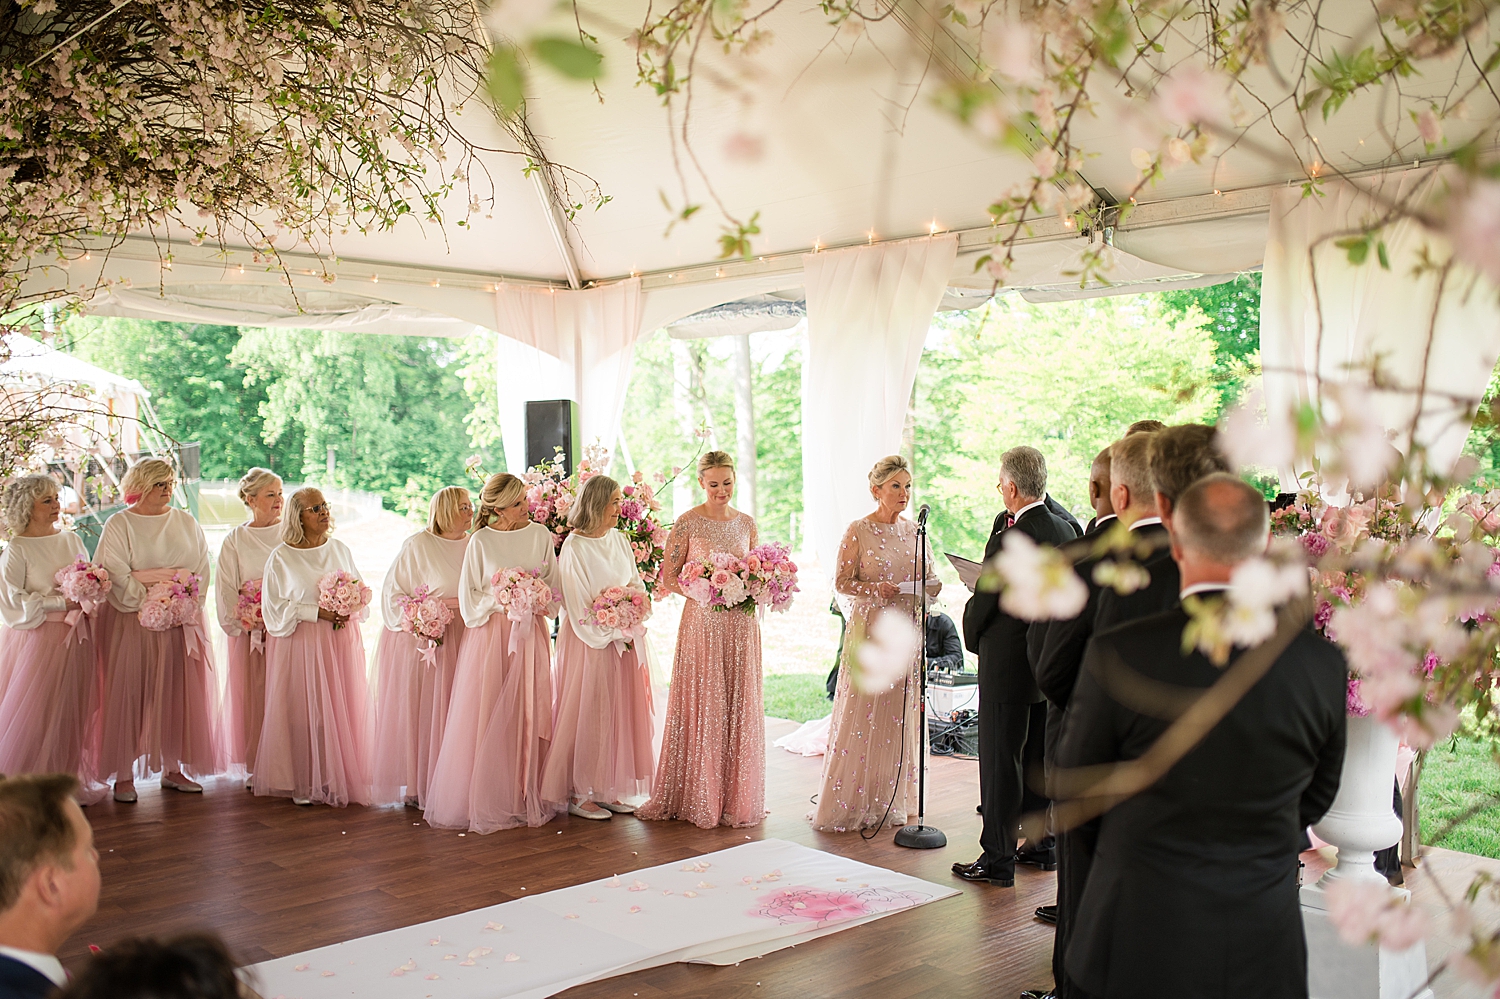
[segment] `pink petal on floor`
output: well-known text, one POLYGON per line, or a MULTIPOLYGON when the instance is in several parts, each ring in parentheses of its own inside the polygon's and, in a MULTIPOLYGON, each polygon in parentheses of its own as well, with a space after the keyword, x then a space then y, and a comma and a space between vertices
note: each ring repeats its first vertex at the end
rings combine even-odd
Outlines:
POLYGON ((674 893, 669 889, 667 890, 663 890, 662 894, 665 896, 669 896, 674 893))
POLYGON ((402 968, 392 969, 391 976, 394 977, 403 977, 406 973, 402 968))
POLYGON ((642 911, 640 906, 631 906, 628 911, 633 914, 638 913, 642 911))
POLYGON ((520 955, 513 953, 509 953, 505 955, 504 961, 509 962, 516 962, 521 960, 520 955))
POLYGON ((441 942, 441 938, 436 938, 429 940, 429 946, 438 946, 441 942))
POLYGON ((466 959, 466 960, 459 962, 459 966, 472 967, 476 965, 476 962, 472 959, 466 959))
POLYGON ((615 874, 610 881, 610 885, 615 887, 619 886, 621 882, 619 876, 615 874))
POLYGON ((321 977, 334 977, 335 973, 331 971, 324 971, 320 973, 321 977))
POLYGON ((574 913, 569 913, 564 916, 565 919, 577 919, 580 917, 574 913))
POLYGON ((487 947, 479 947, 470 951, 467 956, 470 959, 475 959, 487 956, 493 952, 493 948, 487 947))
POLYGON ((601 901, 596 897, 590 897, 588 900, 589 903, 598 903, 601 901))
POLYGON ((412 971, 417 970, 417 965, 414 959, 410 959, 397 970, 408 971, 412 971))
POLYGON ((848 881, 848 878, 844 877, 835 878, 836 882, 844 883, 848 881))
POLYGON ((309 969, 310 965, 306 963, 294 966, 294 971, 300 972, 305 971, 309 969))
POLYGON ((805 903, 799 902, 794 902, 791 906, 795 909, 805 909, 806 907, 805 903))
POLYGON ((636 878, 628 889, 630 891, 643 891, 649 888, 648 884, 636 878))
POLYGON ((490 921, 483 927, 483 931, 499 931, 504 929, 504 924, 501 924, 490 921))
POLYGON ((455 960, 458 958, 458 954, 446 954, 443 958, 444 961, 451 960, 455 960))
POLYGON ((697 893, 693 891, 689 890, 683 893, 684 897, 691 898, 697 897, 697 893))
POLYGON ((425 976, 425 980, 431 981, 440 980, 440 975, 436 973, 431 973, 425 976))
POLYGON ((712 889, 716 886, 706 881, 700 881, 697 886, 698 888, 707 889, 712 889))

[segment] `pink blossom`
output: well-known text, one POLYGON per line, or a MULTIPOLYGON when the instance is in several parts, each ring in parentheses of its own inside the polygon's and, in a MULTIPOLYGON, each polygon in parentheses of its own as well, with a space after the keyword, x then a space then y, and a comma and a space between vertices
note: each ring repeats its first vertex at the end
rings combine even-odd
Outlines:
POLYGON ((1183 126, 1204 123, 1218 123, 1227 119, 1229 114, 1228 81, 1222 74, 1197 64, 1185 64, 1175 69, 1158 84, 1153 95, 1153 102, 1162 116, 1172 123, 1183 126))
POLYGON ((1040 82, 1042 75, 1038 54, 1040 50, 1039 40, 1034 30, 1024 22, 1006 20, 996 24, 985 23, 980 52, 1001 76, 1017 83, 1030 85, 1040 82))
POLYGON ((1423 939, 1428 931, 1428 922, 1422 910, 1399 896, 1386 884, 1379 882, 1354 882, 1336 879, 1326 891, 1329 916, 1341 938, 1348 945, 1357 946, 1377 939, 1383 947, 1402 951, 1423 939))
POLYGON ((1431 108, 1426 108, 1416 115, 1416 122, 1419 133, 1426 144, 1433 146, 1442 141, 1443 135, 1443 128, 1440 120, 1431 108))
POLYGON ((856 684, 862 692, 869 694, 888 689, 912 668, 921 638, 917 628, 908 615, 900 611, 886 608, 875 618, 864 639, 857 647, 855 659, 860 667, 855 677, 856 684))
POLYGON ((725 157, 732 162, 751 164, 761 161, 765 154, 765 142, 763 137, 742 131, 736 131, 725 141, 724 150, 725 157))

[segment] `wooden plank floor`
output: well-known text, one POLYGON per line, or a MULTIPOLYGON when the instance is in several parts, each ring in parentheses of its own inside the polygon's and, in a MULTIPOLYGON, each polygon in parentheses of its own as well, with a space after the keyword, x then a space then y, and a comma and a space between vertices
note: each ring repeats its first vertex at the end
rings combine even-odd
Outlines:
MULTIPOLYGON (((977 763, 937 758, 931 768, 929 820, 948 834, 947 849, 914 852, 893 846, 889 831, 866 843, 856 835, 815 834, 805 821, 822 762, 768 748, 768 819, 755 830, 700 830, 682 823, 645 823, 622 815, 602 824, 564 817, 540 829, 513 830, 482 837, 432 830, 413 809, 299 808, 282 799, 255 798, 229 779, 211 782, 201 797, 142 786, 140 802, 130 807, 109 801, 87 809, 100 851, 103 889, 98 915, 67 945, 61 957, 75 967, 91 943, 105 945, 123 936, 211 928, 222 935, 242 961, 249 963, 709 852, 751 839, 777 837, 941 883, 955 883, 949 865, 978 856, 977 763)), ((1022 867, 1014 890, 962 884, 963 894, 727 969, 676 964, 569 990, 568 999, 677 996, 750 997, 812 996, 857 999, 991 999, 1050 984, 1051 928, 1033 919, 1033 908, 1053 901, 1056 876, 1022 867)), ((1444 886, 1461 890, 1472 870, 1489 862, 1436 850, 1428 869, 1445 871, 1444 886)), ((1409 875, 1417 901, 1436 907, 1438 895, 1425 870, 1409 875)), ((1439 997, 1470 995, 1460 982, 1439 981, 1439 997)), ((770 723, 768 741, 795 727, 789 722, 770 723)), ((1448 946, 1436 943, 1433 962, 1448 946)))

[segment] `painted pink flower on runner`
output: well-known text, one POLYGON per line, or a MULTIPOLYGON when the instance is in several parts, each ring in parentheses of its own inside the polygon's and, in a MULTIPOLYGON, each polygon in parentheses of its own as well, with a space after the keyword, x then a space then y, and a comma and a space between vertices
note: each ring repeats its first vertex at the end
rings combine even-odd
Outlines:
POLYGON ((759 908, 750 910, 750 915, 786 923, 811 922, 824 925, 846 921, 867 915, 914 907, 929 899, 924 895, 878 887, 848 890, 830 890, 804 886, 780 889, 769 896, 759 908))

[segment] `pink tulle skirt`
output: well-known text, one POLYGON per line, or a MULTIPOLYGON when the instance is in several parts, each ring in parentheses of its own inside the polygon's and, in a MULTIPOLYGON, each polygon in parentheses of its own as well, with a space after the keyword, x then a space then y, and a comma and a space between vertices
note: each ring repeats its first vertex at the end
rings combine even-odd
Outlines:
MULTIPOLYGON (((363 646, 356 622, 336 631, 330 621, 302 621, 290 637, 267 639, 266 707, 252 784, 254 794, 308 799, 336 806, 374 803, 377 799, 372 785, 371 738, 363 646)), ((390 800, 395 795, 387 793, 378 800, 390 800)))
POLYGON ((494 613, 482 627, 470 631, 459 658, 446 729, 426 800, 425 818, 432 826, 486 833, 521 826, 542 826, 566 807, 542 802, 540 777, 550 746, 553 722, 550 643, 545 619, 536 616, 529 626, 514 625, 503 613, 494 613), (509 648, 514 631, 528 626, 530 634, 517 635, 517 651, 509 648))
POLYGON ((572 799, 612 802, 631 796, 650 795, 654 766, 652 747, 652 701, 645 665, 639 661, 635 650, 618 651, 614 643, 596 650, 581 642, 565 619, 560 628, 555 678, 557 694, 553 715, 553 738, 541 781, 541 799, 562 808, 572 799))
POLYGON ((253 774, 265 710, 266 658, 264 642, 265 634, 260 632, 261 648, 257 650, 250 634, 227 637, 227 680, 225 714, 225 734, 231 765, 240 766, 253 774))
POLYGON ((100 701, 99 646, 95 640, 98 620, 89 621, 90 639, 84 639, 63 621, 48 619, 32 630, 0 630, 0 774, 69 773, 80 777, 80 802, 88 805, 103 799, 109 788, 98 781, 100 701))
POLYGON ((381 787, 401 788, 405 798, 423 805, 443 737, 455 675, 467 629, 457 614, 445 631, 443 641, 433 652, 434 664, 423 661, 416 638, 412 634, 382 629, 376 651, 375 690, 374 782, 381 787))
POLYGON ((141 627, 136 613, 121 613, 106 605, 98 623, 109 636, 105 648, 103 718, 100 776, 115 775, 118 780, 140 779, 158 772, 180 769, 193 779, 222 772, 227 764, 219 716, 218 681, 207 640, 194 640, 192 656, 185 627, 158 632, 141 627))

